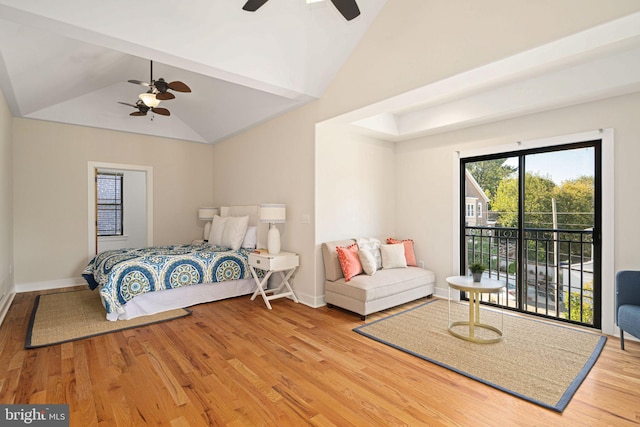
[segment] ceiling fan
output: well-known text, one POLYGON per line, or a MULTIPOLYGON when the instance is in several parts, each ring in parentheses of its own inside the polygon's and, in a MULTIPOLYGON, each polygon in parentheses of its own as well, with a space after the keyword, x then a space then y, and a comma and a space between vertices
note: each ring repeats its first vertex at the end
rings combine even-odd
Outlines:
POLYGON ((132 116, 146 116, 149 110, 157 114, 166 116, 170 116, 170 112, 168 109, 160 107, 152 107, 145 104, 142 100, 138 100, 135 105, 130 103, 120 102, 118 103, 125 105, 130 106, 137 109, 139 111, 135 111, 130 114, 132 116))
MULTIPOLYGON (((360 15, 360 11, 356 2, 356 0, 331 0, 331 1, 337 9, 344 17, 345 19, 349 21, 355 18, 360 15)), ((242 9, 246 11, 254 12, 266 3, 269 0, 247 0, 242 9)))
POLYGON ((171 90, 181 92, 192 92, 188 85, 180 81, 166 82, 163 77, 157 80, 153 80, 153 61, 150 61, 150 81, 149 83, 137 80, 127 80, 131 83, 149 87, 148 93, 154 94, 156 99, 161 101, 166 100, 174 99, 175 95, 167 90, 171 90))

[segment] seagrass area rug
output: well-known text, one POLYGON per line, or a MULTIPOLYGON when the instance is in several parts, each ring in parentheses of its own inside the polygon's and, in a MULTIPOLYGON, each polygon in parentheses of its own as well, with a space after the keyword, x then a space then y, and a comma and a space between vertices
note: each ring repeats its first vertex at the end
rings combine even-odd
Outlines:
POLYGON ((152 315, 140 317, 128 320, 108 321, 98 293, 87 289, 72 291, 40 295, 36 297, 27 332, 25 343, 25 348, 29 349, 53 345, 117 331, 138 327, 179 318, 191 314, 190 310, 181 308, 152 315))
MULTIPOLYGON (((479 344, 456 338, 448 332, 448 302, 444 300, 435 300, 377 321, 354 328, 355 332, 453 371, 549 409, 562 412, 597 360, 606 342, 606 337, 599 334, 491 309, 481 308, 480 321, 500 328, 503 322, 503 341, 490 344, 479 344)), ((451 320, 468 320, 469 312, 467 303, 451 302, 451 320)), ((495 337, 495 333, 487 330, 485 338, 495 337)), ((476 328, 476 337, 482 337, 483 331, 476 328)), ((456 326, 468 330, 469 326, 456 326)))

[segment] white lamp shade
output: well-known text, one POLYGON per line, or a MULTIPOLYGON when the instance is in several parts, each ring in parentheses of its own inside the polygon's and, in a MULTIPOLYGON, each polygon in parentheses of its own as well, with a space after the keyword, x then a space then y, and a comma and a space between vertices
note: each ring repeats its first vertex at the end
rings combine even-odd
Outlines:
POLYGON ((214 217, 216 215, 220 212, 218 208, 200 208, 198 211, 198 216, 199 220, 211 221, 214 217))
POLYGON ((270 223, 284 223, 286 220, 286 206, 283 204, 261 204, 260 209, 260 221, 270 223))

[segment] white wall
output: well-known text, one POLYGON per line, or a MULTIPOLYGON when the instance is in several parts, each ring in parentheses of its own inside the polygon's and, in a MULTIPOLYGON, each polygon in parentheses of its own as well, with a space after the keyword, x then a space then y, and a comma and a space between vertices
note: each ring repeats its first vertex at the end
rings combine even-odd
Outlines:
MULTIPOLYGON (((614 128, 614 144, 615 219, 614 228, 614 272, 626 268, 640 268, 635 242, 640 241, 640 230, 637 226, 636 213, 640 208, 638 198, 625 196, 633 193, 638 176, 636 159, 640 157, 640 123, 637 119, 637 113, 640 109, 640 94, 634 94, 541 113, 444 134, 399 143, 396 147, 396 158, 399 182, 418 182, 431 183, 413 190, 399 186, 397 194, 398 214, 397 228, 399 233, 411 233, 415 236, 417 257, 425 259, 426 265, 436 273, 438 291, 445 296, 447 287, 444 278, 457 272, 453 260, 456 247, 452 234, 457 216, 454 208, 457 195, 455 182, 458 171, 453 162, 455 152, 565 135, 603 128, 614 128)), ((603 277, 603 327, 606 333, 613 334, 614 304, 614 278, 613 274, 603 277)))
POLYGON ((210 145, 27 119, 13 119, 14 172, 13 177, 14 199, 14 261, 15 285, 21 290, 40 288, 44 284, 64 285, 82 282, 81 273, 88 261, 89 221, 88 202, 89 184, 87 169, 89 162, 116 164, 144 165, 153 168, 154 209, 153 230, 154 244, 186 243, 201 237, 204 224, 198 220, 197 211, 200 206, 212 206, 213 183, 211 165, 212 149, 210 145))
POLYGON ((117 172, 123 174, 123 236, 103 236, 98 238, 98 253, 107 250, 136 247, 147 247, 146 200, 146 173, 143 171, 119 170, 99 169, 100 172, 117 172))
POLYGON ((13 160, 12 137, 12 117, 2 93, 0 93, 0 323, 10 302, 10 297, 14 288, 12 267, 13 263, 13 160))
MULTIPOLYGON (((339 223, 354 221, 352 212, 337 206, 321 206, 315 195, 316 183, 328 179, 321 165, 316 164, 316 124, 344 113, 549 42, 639 10, 640 4, 635 0, 604 2, 597 0, 560 0, 552 2, 536 2, 521 0, 465 0, 445 1, 404 0, 388 2, 325 93, 319 100, 215 145, 213 155, 214 182, 214 206, 242 202, 281 201, 287 203, 288 217, 283 236, 283 249, 300 252, 301 264, 293 283, 297 296, 306 304, 315 305, 323 300, 322 267, 317 258, 315 229, 324 230, 339 223), (310 225, 302 223, 300 215, 319 211, 331 212, 328 218, 312 215, 310 225), (221 182, 232 183, 224 189, 221 182), (251 171, 248 175, 241 175, 241 171, 251 171)), ((448 177, 440 176, 433 182, 434 174, 416 160, 409 159, 398 170, 398 200, 417 197, 413 208, 420 216, 437 209, 423 201, 423 189, 439 187, 429 192, 434 204, 450 197, 451 188, 439 184, 448 177), (415 168, 411 180, 405 180, 406 168, 415 168)), ((431 236, 417 247, 417 256, 427 262, 451 264, 450 235, 444 241, 431 236)), ((414 237, 419 230, 451 230, 447 222, 440 224, 422 217, 422 223, 405 224, 406 211, 397 208, 395 233, 414 237)), ((440 152, 436 141, 428 165, 441 161, 450 166, 448 151, 440 152)), ((469 142, 483 143, 483 133, 477 133, 469 142)))

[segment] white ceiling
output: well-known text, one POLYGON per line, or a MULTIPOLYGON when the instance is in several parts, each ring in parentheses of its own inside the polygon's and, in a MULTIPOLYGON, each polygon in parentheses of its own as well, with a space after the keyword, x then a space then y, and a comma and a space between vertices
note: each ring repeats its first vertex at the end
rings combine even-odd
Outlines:
POLYGON ((347 126, 356 131, 389 141, 402 141, 504 119, 640 91, 640 13, 635 13, 475 69, 465 72, 331 119, 325 123, 347 126))
POLYGON ((320 97, 387 0, 359 0, 361 15, 352 21, 346 21, 329 1, 309 5, 303 0, 271 0, 254 13, 242 11, 245 0, 170 0, 140 1, 111 0, 103 2, 80 0, 0 0, 0 87, 14 116, 45 120, 209 143, 214 143, 320 97), (117 102, 133 103, 146 88, 126 82, 130 79, 150 81, 149 60, 153 60, 153 77, 183 81, 191 87, 193 93, 176 93, 176 99, 161 103, 172 112, 170 117, 149 114, 144 117, 129 117, 133 109, 117 102))

